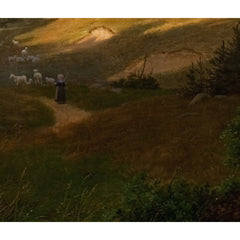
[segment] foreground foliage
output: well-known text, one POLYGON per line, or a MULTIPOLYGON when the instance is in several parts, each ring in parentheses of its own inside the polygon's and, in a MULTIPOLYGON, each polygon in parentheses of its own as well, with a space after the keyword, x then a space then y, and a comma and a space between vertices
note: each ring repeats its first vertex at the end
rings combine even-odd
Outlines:
POLYGON ((227 125, 227 129, 225 130, 221 136, 221 139, 225 141, 226 146, 227 150, 226 155, 227 155, 225 161, 226 165, 233 169, 239 169, 240 167, 240 121, 240 108, 238 111, 238 115, 227 125))
MULTIPOLYGON (((227 205, 222 208, 222 219, 219 220, 225 221, 224 216, 225 212, 229 212, 228 206, 229 204, 229 197, 237 196, 240 192, 240 178, 232 176, 223 181, 219 186, 211 186, 208 184, 199 185, 190 183, 183 179, 179 178, 168 184, 162 184, 156 181, 150 181, 145 174, 141 174, 132 178, 130 182, 125 185, 124 190, 124 195, 120 207, 117 209, 112 210, 110 219, 116 221, 123 221, 144 222, 155 221, 159 222, 184 221, 218 221, 214 215, 210 215, 209 212, 213 212, 216 210, 216 206, 227 205)), ((234 208, 230 211, 234 212, 234 208)))

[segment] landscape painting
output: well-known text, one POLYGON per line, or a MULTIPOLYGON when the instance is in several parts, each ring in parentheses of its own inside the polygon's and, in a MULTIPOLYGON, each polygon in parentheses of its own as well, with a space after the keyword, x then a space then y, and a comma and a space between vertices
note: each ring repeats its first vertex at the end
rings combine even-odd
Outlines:
POLYGON ((211 222, 240 221, 240 20, 236 18, 217 19, 213 18, 34 18, 0 18, 0 222, 211 222))

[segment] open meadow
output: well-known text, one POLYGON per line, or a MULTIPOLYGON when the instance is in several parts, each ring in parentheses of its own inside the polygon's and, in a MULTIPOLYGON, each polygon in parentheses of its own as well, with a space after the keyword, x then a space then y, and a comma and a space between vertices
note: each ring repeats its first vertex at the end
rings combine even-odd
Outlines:
MULTIPOLYGON (((214 52, 221 44, 223 40, 231 42, 233 29, 240 19, 0 19, 0 221, 183 221, 240 221, 240 180, 239 176, 240 158, 240 122, 239 118, 240 96, 236 89, 240 83, 232 81, 230 87, 219 83, 213 76, 217 71, 204 69, 210 67, 214 52), (55 82, 59 73, 64 75, 66 98, 66 104, 59 104, 54 100, 56 88, 55 82)), ((235 73, 227 76, 231 79, 240 75, 239 65, 235 73)), ((240 31, 235 30, 236 42, 240 39, 240 31)), ((225 79, 220 75, 216 75, 221 79, 225 79)))

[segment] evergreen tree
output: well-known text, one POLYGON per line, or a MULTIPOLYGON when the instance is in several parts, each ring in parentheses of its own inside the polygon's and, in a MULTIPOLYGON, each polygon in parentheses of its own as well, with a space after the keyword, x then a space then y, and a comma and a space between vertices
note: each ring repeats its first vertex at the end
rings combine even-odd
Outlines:
POLYGON ((194 62, 186 75, 188 79, 186 86, 184 86, 183 91, 184 95, 187 96, 193 96, 199 93, 204 92, 205 92, 206 88, 206 71, 202 59, 200 58, 197 62, 196 66, 195 64, 194 66, 194 62))
POLYGON ((233 35, 231 40, 229 43, 229 53, 228 66, 229 74, 228 74, 230 86, 229 91, 232 93, 240 93, 240 31, 238 23, 234 28, 233 26, 233 35))
POLYGON ((231 39, 226 46, 225 42, 223 41, 221 46, 217 48, 214 52, 214 56, 209 62, 209 66, 207 69, 204 65, 201 59, 197 62, 195 67, 192 63, 192 67, 187 75, 188 80, 187 84, 184 88, 184 94, 190 96, 200 92, 208 92, 213 95, 220 94, 225 94, 240 93, 240 31, 238 23, 233 29, 233 34, 231 39))
POLYGON ((225 42, 223 41, 221 46, 216 49, 214 53, 215 56, 209 61, 211 67, 207 69, 207 70, 209 77, 207 84, 208 91, 212 94, 225 94, 229 91, 230 83, 229 76, 230 72, 229 63, 229 49, 225 46, 225 42))
POLYGON ((211 67, 208 71, 209 75, 209 87, 208 85, 209 91, 213 94, 221 94, 236 93, 240 93, 240 31, 238 23, 233 29, 233 34, 232 39, 228 42, 228 46, 225 46, 224 40, 221 47, 217 48, 215 52, 214 51, 215 56, 210 60, 211 67))

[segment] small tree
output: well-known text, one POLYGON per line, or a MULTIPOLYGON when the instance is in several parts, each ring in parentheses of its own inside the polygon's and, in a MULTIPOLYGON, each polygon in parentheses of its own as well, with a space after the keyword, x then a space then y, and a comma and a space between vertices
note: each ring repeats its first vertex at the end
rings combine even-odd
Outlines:
POLYGON ((214 53, 215 56, 209 61, 210 65, 210 68, 206 71, 208 71, 209 78, 207 84, 208 82, 208 89, 211 94, 225 94, 230 91, 229 90, 230 85, 229 76, 230 71, 229 64, 229 49, 225 46, 225 42, 223 41, 221 46, 216 49, 214 53))
POLYGON ((227 47, 223 40, 222 45, 215 50, 213 58, 209 62, 209 66, 207 69, 204 65, 200 57, 200 59, 195 66, 192 63, 192 67, 187 75, 188 81, 186 86, 184 89, 184 95, 193 95, 202 91, 207 92, 213 95, 219 94, 240 93, 240 31, 238 23, 233 29, 232 39, 228 42, 227 47))
POLYGON ((240 31, 238 23, 233 29, 232 39, 228 43, 228 47, 223 40, 222 45, 214 51, 214 56, 210 61, 211 68, 208 70, 209 76, 209 84, 208 88, 212 94, 221 94, 236 93, 240 93, 240 31))
POLYGON ((231 40, 229 43, 229 62, 228 60, 229 77, 230 85, 231 83, 229 90, 232 93, 240 93, 240 33, 239 24, 238 24, 234 27, 233 28, 233 35, 231 40))
POLYGON ((186 84, 183 88, 182 90, 184 95, 187 96, 193 96, 199 93, 207 91, 206 90, 206 69, 202 60, 201 57, 200 57, 195 66, 194 63, 193 63, 186 76, 187 76, 188 80, 186 84))

